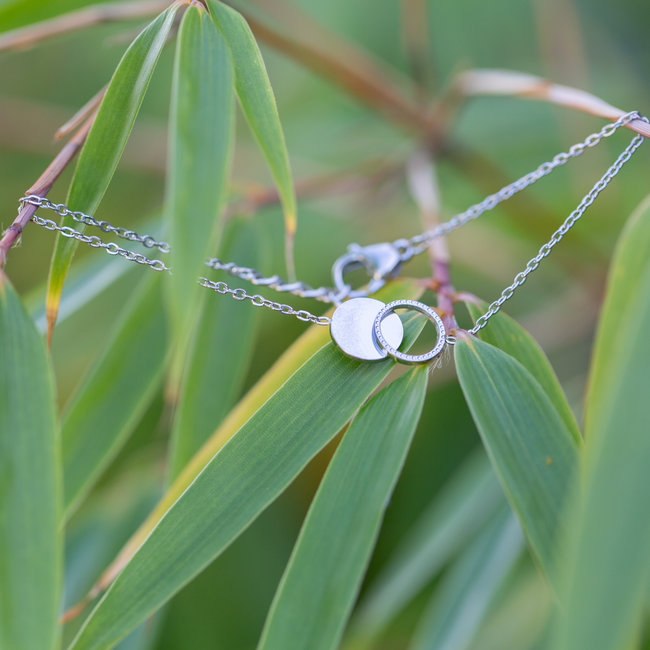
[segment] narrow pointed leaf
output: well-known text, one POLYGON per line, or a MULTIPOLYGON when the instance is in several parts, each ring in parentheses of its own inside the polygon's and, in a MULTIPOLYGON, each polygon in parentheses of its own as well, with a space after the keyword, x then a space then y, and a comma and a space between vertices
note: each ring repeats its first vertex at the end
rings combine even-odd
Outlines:
POLYGON ((0 270, 0 647, 15 650, 54 649, 58 641, 57 620, 60 598, 62 566, 62 539, 60 523, 60 464, 57 433, 54 383, 44 343, 4 274, 0 270))
MULTIPOLYGON (((116 559, 107 569, 96 586, 97 590, 102 591, 110 584, 170 508, 184 492, 211 460, 234 435, 283 385, 297 369, 327 343, 330 335, 326 327, 312 326, 288 348, 272 367, 251 389, 230 412, 224 421, 175 479, 156 507, 124 547, 116 559)), ((375 295, 386 303, 401 297, 418 298, 423 290, 412 280, 392 281, 375 295)))
POLYGON ((528 542, 541 565, 549 577, 554 577, 555 550, 561 525, 561 515, 569 492, 577 476, 578 460, 578 443, 538 381, 517 360, 496 348, 477 339, 459 340, 455 347, 455 358, 460 384, 484 444, 507 497, 518 515, 528 542))
MULTIPOLYGON (((191 343, 172 429, 170 472, 173 479, 179 472, 196 453, 217 428, 234 403, 246 375, 253 350, 260 310, 207 291, 202 300, 201 309, 191 343)), ((230 233, 222 249, 224 259, 250 260, 246 263, 255 268, 261 268, 262 242, 257 241, 253 228, 240 225, 236 232, 230 233)))
POLYGON ((467 545, 477 532, 504 502, 503 493, 487 458, 482 452, 467 460, 418 520, 368 589, 358 608, 357 614, 351 627, 351 637, 370 640, 378 636, 382 630, 440 571, 444 565, 467 545))
MULTIPOLYGON (((374 363, 360 363, 347 358, 330 342, 297 370, 272 397, 244 425, 212 459, 166 513, 107 591, 88 618, 71 648, 78 650, 109 648, 168 599, 223 551, 289 484, 321 448, 330 441, 392 369, 394 363, 389 359, 374 363)), ((422 327, 423 321, 412 319, 407 325, 409 341, 422 327)))
POLYGON ((309 511, 270 610, 259 646, 259 650, 286 650, 307 648, 321 650, 336 648, 358 591, 383 518, 384 511, 400 472, 421 412, 427 380, 427 368, 418 368, 403 376, 382 390, 360 411, 344 436, 324 476, 309 511))
POLYGON ((215 252, 231 159, 233 127, 233 76, 229 52, 224 40, 205 9, 191 5, 184 14, 179 32, 176 52, 171 105, 166 211, 165 216, 171 249, 170 259, 173 273, 168 283, 170 311, 179 343, 185 344, 199 304, 198 276, 202 275, 206 258, 215 252))
POLYGON ((296 231, 296 202, 287 149, 274 95, 258 45, 246 21, 238 12, 217 0, 207 0, 213 18, 223 33, 232 54, 236 89, 241 108, 266 160, 275 181, 283 207, 287 232, 291 234, 296 231))
POLYGON ((434 594, 432 601, 419 624, 411 650, 465 650, 476 634, 497 591, 508 575, 514 563, 520 556, 523 545, 523 539, 518 522, 511 512, 503 512, 482 531, 475 541, 456 562, 434 594))
MULTIPOLYGON (((66 203, 71 209, 94 214, 112 178, 129 136, 150 80, 174 19, 178 7, 174 4, 161 14, 147 27, 143 30, 127 50, 114 73, 78 161, 68 194, 66 203)), ((78 242, 58 235, 51 264, 46 301, 48 320, 52 328, 56 320, 63 284, 78 242)), ((83 226, 68 216, 63 219, 63 224, 83 231, 83 226)))
POLYGON ((629 221, 620 239, 612 265, 594 352, 586 409, 585 450, 580 496, 572 512, 572 528, 564 565, 566 577, 561 594, 562 612, 554 649, 594 648, 609 650, 637 647, 634 641, 640 633, 643 613, 647 616, 647 599, 650 580, 650 511, 648 497, 650 470, 650 412, 648 404, 648 369, 650 365, 650 341, 647 334, 650 314, 650 200, 646 200, 629 221))
POLYGON ((64 474, 64 500, 66 515, 70 514, 123 444, 142 416, 161 381, 167 354, 167 331, 161 293, 161 276, 157 273, 146 278, 134 293, 114 336, 65 411, 62 421, 62 451, 64 474))
MULTIPOLYGON (((578 442, 581 438, 577 423, 555 373, 542 349, 532 336, 513 319, 504 313, 500 312, 491 317, 487 325, 479 331, 479 338, 493 345, 513 357, 523 365, 540 384, 545 391, 569 430, 578 442)), ((468 302, 466 305, 471 317, 475 320, 487 310, 488 305, 484 302, 479 305, 468 302)))

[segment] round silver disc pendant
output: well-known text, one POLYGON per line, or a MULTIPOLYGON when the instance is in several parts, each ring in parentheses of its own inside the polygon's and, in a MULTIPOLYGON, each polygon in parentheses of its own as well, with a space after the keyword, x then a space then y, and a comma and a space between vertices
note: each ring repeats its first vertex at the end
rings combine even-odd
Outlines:
POLYGON ((394 301, 385 305, 375 318, 373 325, 376 339, 390 356, 403 363, 412 364, 427 363, 440 354, 444 348, 446 341, 446 331, 442 319, 431 307, 417 301, 405 299, 394 301), (437 340, 434 348, 424 354, 412 355, 400 352, 384 335, 383 323, 394 316, 397 308, 406 308, 420 312, 435 325, 437 332, 437 340))
MULTIPOLYGON (((385 303, 372 298, 363 297, 349 300, 338 306, 331 318, 330 331, 333 340, 343 353, 352 358, 364 361, 380 360, 386 358, 387 352, 376 343, 374 332, 374 324, 378 314, 385 308, 385 303)), ((384 339, 394 348, 398 348, 402 341, 404 332, 401 320, 397 314, 386 315, 381 325, 381 332, 384 339)))

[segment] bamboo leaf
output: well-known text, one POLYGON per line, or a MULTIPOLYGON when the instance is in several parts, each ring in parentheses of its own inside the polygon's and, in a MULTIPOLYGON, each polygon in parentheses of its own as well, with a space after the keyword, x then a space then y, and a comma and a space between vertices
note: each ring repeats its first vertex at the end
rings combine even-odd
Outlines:
POLYGON ((634 647, 642 622, 650 578, 650 514, 648 508, 648 482, 650 463, 650 447, 648 397, 648 369, 650 365, 650 344, 647 333, 650 309, 650 202, 648 198, 631 217, 619 241, 612 264, 593 357, 586 408, 585 451, 580 494, 572 511, 570 539, 563 567, 565 571, 561 602, 563 606, 553 649, 565 650, 584 647, 611 650, 634 647))
MULTIPOLYGON (((142 31, 127 50, 114 73, 78 161, 70 187, 66 203, 71 209, 93 214, 98 206, 111 180, 129 136, 159 56, 175 17, 177 5, 173 4, 142 31)), ((46 300, 46 307, 50 333, 56 321, 63 284, 78 242, 58 235, 51 263, 46 300)), ((66 215, 61 224, 83 230, 83 226, 66 215)))
MULTIPOLYGON (((110 584, 170 508, 193 482, 210 461, 247 421, 278 391, 297 369, 329 341, 329 334, 326 328, 318 326, 312 326, 293 344, 288 348, 272 367, 253 387, 228 415, 224 421, 175 479, 156 507, 124 547, 114 562, 108 567, 95 587, 96 591, 102 591, 110 584)), ((389 302, 399 297, 418 298, 423 290, 412 280, 392 281, 375 295, 378 299, 389 302)))
POLYGON ((260 650, 325 649, 337 647, 373 549, 386 505, 399 475, 421 412, 427 382, 427 368, 419 368, 403 376, 379 392, 357 415, 340 444, 324 476, 307 516, 269 613, 259 646, 260 650))
MULTIPOLYGON (((191 343, 172 430, 170 472, 173 479, 214 432, 232 406, 243 383, 254 347, 254 340, 257 330, 259 310, 205 291, 201 311, 191 343)), ((222 248, 225 259, 248 260, 247 264, 255 268, 261 267, 262 243, 258 241, 252 228, 240 225, 235 232, 230 233, 222 248)))
MULTIPOLYGON (((93 610, 71 647, 77 650, 108 648, 144 619, 219 555, 287 486, 313 457, 343 426, 392 369, 394 362, 388 359, 375 363, 360 363, 344 357, 330 342, 302 365, 218 452, 165 514, 93 610)), ((407 322, 408 340, 421 330, 423 323, 419 318, 407 322)))
POLYGON ((455 358, 460 384, 486 449, 507 496, 518 515, 528 542, 546 574, 554 578, 554 556, 566 494, 571 488, 576 477, 578 458, 578 444, 541 385, 522 364, 502 351, 477 339, 459 340, 455 347, 455 358))
POLYGON ((58 447, 54 383, 44 343, 6 277, 0 272, 0 640, 0 647, 14 650, 51 649, 56 647, 58 638, 57 623, 62 577, 62 558, 60 462, 58 447))
POLYGON ((495 475, 485 455, 481 453, 470 457, 425 511, 369 588, 360 604, 351 629, 351 637, 369 640, 376 638, 383 629, 436 575, 453 556, 464 548, 504 501, 503 494, 495 475))
MULTIPOLYGON (((533 376, 543 388, 576 441, 580 441, 581 437, 577 423, 555 373, 542 349, 532 336, 513 319, 504 313, 500 312, 491 317, 487 325, 479 331, 479 338, 507 353, 521 363, 533 376)), ((471 317, 475 320, 487 310, 488 305, 482 302, 478 305, 468 302, 466 304, 471 317)))
POLYGON ((185 344, 199 304, 199 287, 196 281, 203 269, 206 258, 214 252, 219 234, 220 219, 230 167, 233 129, 233 90, 232 67, 227 46, 205 9, 191 5, 184 14, 179 32, 175 61, 170 119, 169 164, 165 218, 171 246, 171 264, 173 271, 168 287, 169 304, 176 337, 181 345, 185 344))
POLYGON ((284 210, 285 225, 288 235, 292 236, 296 229, 296 202, 287 149, 273 92, 261 53, 254 37, 245 19, 238 12, 217 0, 208 0, 208 5, 214 20, 223 33, 232 54, 235 77, 235 86, 241 108, 266 160, 275 182, 284 210))
POLYGON ((501 512, 499 516, 487 526, 451 568, 440 586, 435 592, 432 600, 420 622, 412 646, 412 650, 464 650, 475 636, 497 591, 509 573, 515 561, 520 557, 523 540, 518 522, 511 512, 501 512))
POLYGON ((107 343, 105 350, 65 412, 62 421, 62 450, 64 473, 64 496, 65 512, 68 517, 123 444, 145 411, 161 381, 167 354, 167 336, 160 284, 160 274, 151 274, 134 293, 116 330, 113 339, 107 343))

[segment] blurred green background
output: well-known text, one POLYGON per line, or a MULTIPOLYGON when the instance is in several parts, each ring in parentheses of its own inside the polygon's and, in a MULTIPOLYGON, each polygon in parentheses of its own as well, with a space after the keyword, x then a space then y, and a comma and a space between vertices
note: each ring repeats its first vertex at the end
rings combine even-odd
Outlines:
MULTIPOLYGON (((414 92, 409 76, 421 88, 413 98, 428 103, 441 96, 456 74, 469 68, 501 68, 522 71, 587 90, 618 107, 647 113, 649 103, 647 26, 650 22, 650 4, 638 1, 572 0, 431 2, 374 0, 279 3, 279 1, 237 4, 278 29, 309 36, 312 21, 367 52, 404 80, 404 93, 414 92), (415 63, 410 53, 420 43, 415 63), (408 20, 423 13, 427 21, 408 20)), ((350 242, 371 243, 417 234, 423 227, 417 206, 408 190, 403 164, 422 144, 417 135, 345 93, 335 85, 262 43, 262 49, 276 95, 296 181, 338 177, 326 190, 300 200, 296 255, 298 278, 315 285, 328 284, 330 265, 350 242)), ((40 43, 29 49, 0 52, 0 224, 6 228, 14 217, 18 199, 62 146, 53 140, 54 131, 107 82, 120 57, 144 20, 99 25, 40 43)), ((648 192, 648 152, 645 146, 506 309, 542 343, 579 418, 585 377, 610 254, 623 221, 648 192)), ((145 630, 155 648, 252 648, 327 457, 318 457, 278 502, 203 574, 181 592, 145 630)), ((508 97, 471 99, 452 119, 447 146, 436 159, 442 219, 448 218, 602 127, 603 120, 547 104, 508 97)), ((454 286, 491 301, 533 255, 632 137, 620 133, 449 238, 454 286)), ((160 394, 117 461, 69 526, 66 603, 72 604, 82 596, 154 502, 162 486, 169 413, 160 394)), ((425 409, 411 453, 388 511, 369 575, 369 581, 466 456, 478 445, 478 437, 449 363, 431 373, 425 409)), ((140 229, 155 227, 164 195, 165 152, 173 47, 165 48, 122 161, 97 216, 118 225, 140 229)), ((147 271, 80 247, 66 291, 72 295, 75 278, 101 268, 108 286, 78 308, 64 309, 51 346, 63 405, 104 345, 132 288, 147 271)), ((548 596, 528 558, 523 558, 502 588, 475 648, 534 648, 548 608, 548 596), (498 645, 490 645, 495 626, 499 628, 498 645)), ((30 224, 9 259, 6 271, 43 326, 43 294, 54 236, 30 224)), ((303 329, 303 323, 264 312, 245 391, 303 329)), ((271 178, 243 120, 238 120, 233 195, 234 199, 271 185, 271 178)), ((281 210, 274 206, 232 215, 260 233, 267 252, 264 272, 284 272, 281 210)), ((91 3, 68 0, 55 2, 0 2, 1 32, 91 3)), ((436 585, 434 580, 392 626, 378 648, 401 648, 436 585)), ((431 275, 425 259, 411 262, 404 273, 418 278, 431 275)), ((48 196, 63 202, 71 170, 67 170, 48 196)))

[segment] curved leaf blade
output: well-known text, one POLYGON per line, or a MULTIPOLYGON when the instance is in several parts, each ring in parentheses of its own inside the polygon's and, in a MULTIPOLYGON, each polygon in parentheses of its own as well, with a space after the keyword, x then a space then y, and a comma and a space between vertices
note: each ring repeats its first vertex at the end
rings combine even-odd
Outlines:
POLYGON ((218 0, 208 0, 208 5, 214 20, 222 32, 232 53, 235 76, 235 86, 241 108, 266 160, 275 182, 283 208, 287 233, 292 236, 296 229, 296 201, 287 149, 274 95, 261 53, 254 37, 246 21, 241 14, 218 0))
MULTIPOLYGON (((480 339, 500 349, 514 358, 524 366, 540 384, 543 388, 576 441, 581 441, 581 436, 577 423, 553 369, 542 349, 532 336, 513 319, 503 312, 499 312, 491 317, 487 325, 479 331, 478 335, 480 339)), ((478 305, 467 301, 466 305, 471 317, 475 320, 487 310, 488 304, 482 302, 478 305)))
MULTIPOLYGON (((169 598, 224 550, 292 481, 315 454, 329 442, 395 366, 391 359, 369 364, 356 362, 343 356, 330 342, 306 362, 284 384, 244 425, 212 459, 166 513, 107 591, 88 618, 71 648, 78 650, 110 647, 169 598), (331 396, 338 398, 334 406, 331 396)), ((410 341, 424 324, 421 319, 412 319, 406 326, 410 341)))
MULTIPOLYGON (((173 480, 216 429, 232 406, 243 383, 250 362, 257 330, 259 310, 205 291, 202 304, 183 376, 171 434, 170 473, 173 480)), ((236 231, 229 233, 222 248, 225 259, 248 260, 246 264, 255 268, 261 268, 262 244, 255 235, 254 229, 238 223, 236 231)))
MULTIPOLYGON (((178 6, 174 3, 141 32, 126 51, 113 75, 79 158, 69 190, 66 203, 71 209, 93 214, 98 206, 112 178, 129 136, 152 75, 177 11, 178 6)), ((50 332, 56 320, 63 284, 78 242, 58 234, 51 263, 46 298, 46 309, 50 332)), ((65 216, 61 224, 81 230, 84 226, 65 216)))
POLYGON ((504 501, 503 493, 487 458, 482 452, 469 458, 434 500, 409 532, 390 560, 369 587, 357 611, 350 635, 352 639, 372 640, 377 637, 384 628, 440 571, 445 564, 457 553, 463 549, 504 501))
POLYGON ((650 198, 630 218, 619 241, 612 264, 593 357, 586 408, 585 450, 581 486, 572 514, 572 524, 564 563, 565 579, 561 593, 562 611, 553 648, 559 650, 587 647, 609 650, 634 647, 647 607, 648 586, 650 578, 650 510, 648 506, 648 482, 650 463, 650 436, 648 400, 648 369, 650 365, 650 345, 646 327, 650 319, 650 198))
POLYGON ((62 578, 62 533, 60 527, 61 504, 60 465, 56 416, 54 381, 44 343, 5 275, 0 271, 0 576, 0 647, 23 650, 56 648, 58 638, 57 622, 62 578))
POLYGON ((386 505, 400 472, 421 412, 427 381, 428 368, 418 368, 394 381, 370 400, 353 420, 330 463, 312 503, 271 607, 258 648, 262 650, 285 650, 306 648, 323 650, 337 647, 373 549, 386 505))
POLYGON ((567 496, 577 476, 578 460, 578 444, 539 382, 516 360, 493 346, 476 339, 459 340, 455 347, 455 359, 460 384, 486 449, 508 499, 517 513, 528 542, 540 564, 550 578, 554 578, 555 549, 561 524, 561 515, 567 496))
POLYGON ((162 302, 160 274, 151 274, 134 293, 115 332, 114 336, 67 408, 62 419, 62 456, 64 472, 64 513, 69 516, 120 448, 144 413, 161 381, 167 355, 167 327, 162 302))
POLYGON ((168 284, 168 296, 171 315, 178 341, 184 346, 191 329, 199 302, 200 288, 196 281, 202 270, 206 259, 215 249, 219 235, 220 219, 230 167, 234 124, 232 67, 227 46, 205 9, 190 5, 184 14, 179 32, 175 60, 170 118, 169 163, 165 217, 171 250, 170 256, 173 273, 168 284))
MULTIPOLYGON (((230 412, 224 421, 203 446, 186 465, 170 486, 156 507, 124 547, 116 559, 107 569, 96 586, 95 591, 102 591, 110 584, 170 508, 184 492, 211 460, 238 431, 272 396, 290 378, 293 373, 329 341, 329 332, 325 327, 311 326, 294 342, 230 412)), ((411 280, 392 281, 375 296, 387 303, 399 297, 417 298, 423 291, 415 281, 411 280)))
POLYGON ((467 549, 450 570, 440 587, 435 591, 434 596, 419 624, 412 650, 465 650, 475 636, 498 589, 504 582, 514 563, 520 556, 523 545, 523 539, 519 525, 513 513, 502 513, 483 530, 472 545, 467 549))

